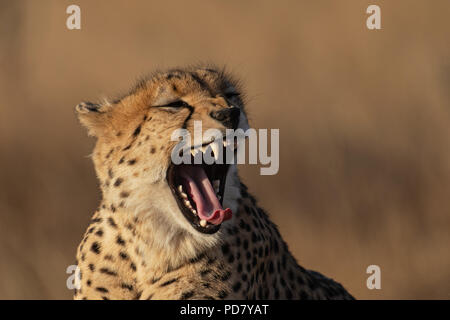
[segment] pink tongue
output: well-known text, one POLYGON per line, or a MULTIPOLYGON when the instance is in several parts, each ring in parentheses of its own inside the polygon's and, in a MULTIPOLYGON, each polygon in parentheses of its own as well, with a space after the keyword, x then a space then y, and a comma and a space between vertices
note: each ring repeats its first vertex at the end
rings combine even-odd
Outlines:
POLYGON ((221 205, 205 172, 203 168, 199 166, 185 165, 180 170, 180 175, 185 181, 184 187, 185 187, 194 201, 195 201, 197 213, 200 219, 206 220, 208 222, 216 225, 220 224, 224 221, 231 219, 232 215, 232 211, 228 208, 224 210, 221 205))

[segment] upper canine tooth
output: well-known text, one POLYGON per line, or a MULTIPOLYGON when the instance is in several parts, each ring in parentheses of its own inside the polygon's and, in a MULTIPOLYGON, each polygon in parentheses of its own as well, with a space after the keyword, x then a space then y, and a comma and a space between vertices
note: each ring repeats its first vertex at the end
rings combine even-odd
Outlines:
POLYGON ((218 161, 220 156, 219 151, 220 149, 219 142, 213 142, 211 145, 212 150, 214 155, 215 160, 218 161))
POLYGON ((191 149, 191 153, 195 158, 195 155, 199 152, 198 148, 193 148, 195 149, 191 149))
POLYGON ((204 153, 206 153, 206 152, 208 149, 210 145, 206 145, 201 147, 201 151, 204 153))
POLYGON ((178 189, 182 194, 183 192, 183 190, 182 185, 180 185, 179 184, 178 189))

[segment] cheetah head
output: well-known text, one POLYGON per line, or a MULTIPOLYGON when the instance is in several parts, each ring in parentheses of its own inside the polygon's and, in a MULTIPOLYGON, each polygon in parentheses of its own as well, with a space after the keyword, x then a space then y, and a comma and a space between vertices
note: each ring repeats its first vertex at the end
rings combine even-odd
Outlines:
MULTIPOLYGON (((235 165, 219 164, 174 164, 171 157, 178 141, 172 141, 172 133, 178 129, 185 129, 194 137, 194 121, 201 121, 203 133, 210 129, 218 129, 225 137, 227 129, 241 128, 245 130, 248 126, 243 104, 243 99, 235 81, 231 80, 225 73, 211 69, 194 68, 157 73, 141 81, 130 93, 115 101, 97 104, 83 102, 76 107, 80 121, 97 140, 93 155, 96 172, 101 184, 104 202, 114 210, 126 209, 137 214, 144 212, 154 221, 154 233, 170 231, 204 237, 211 236, 217 232, 222 224, 232 217, 232 210, 237 210, 237 203, 239 183, 235 165)), ((198 152, 210 148, 217 152, 217 142, 209 140, 192 146, 192 158, 198 152)))

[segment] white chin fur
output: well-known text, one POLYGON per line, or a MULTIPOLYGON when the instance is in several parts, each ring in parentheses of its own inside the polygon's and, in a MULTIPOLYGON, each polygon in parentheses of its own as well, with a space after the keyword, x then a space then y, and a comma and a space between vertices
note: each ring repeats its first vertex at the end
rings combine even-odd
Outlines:
MULTIPOLYGON (((214 234, 204 234, 194 229, 181 212, 166 179, 149 183, 148 188, 135 188, 130 197, 127 206, 137 216, 143 219, 147 225, 148 237, 146 241, 149 245, 147 254, 149 258, 158 252, 164 252, 167 260, 172 266, 176 266, 186 260, 194 257, 198 254, 219 244, 223 228, 214 234)), ((233 212, 237 212, 240 195, 240 183, 238 178, 236 165, 230 165, 226 181, 223 205, 224 208, 230 208, 233 212)), ((224 222, 224 227, 228 224, 233 223, 233 218, 229 221, 224 222)))

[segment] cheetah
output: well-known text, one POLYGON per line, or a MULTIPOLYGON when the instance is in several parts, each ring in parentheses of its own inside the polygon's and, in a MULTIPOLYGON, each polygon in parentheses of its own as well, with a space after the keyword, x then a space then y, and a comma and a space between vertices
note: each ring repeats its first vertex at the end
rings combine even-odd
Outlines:
POLYGON ((174 130, 182 128, 192 132, 194 121, 202 121, 203 130, 214 128, 223 131, 227 129, 249 128, 240 83, 223 70, 212 67, 190 67, 157 72, 141 80, 129 93, 118 99, 99 103, 83 102, 76 106, 76 113, 81 123, 96 140, 92 157, 103 197, 77 250, 80 286, 74 293, 74 299, 349 299, 354 299, 340 284, 316 272, 305 269, 297 263, 275 225, 240 180, 235 164, 187 164, 175 165, 171 159, 171 154, 177 143, 170 138, 174 130))

